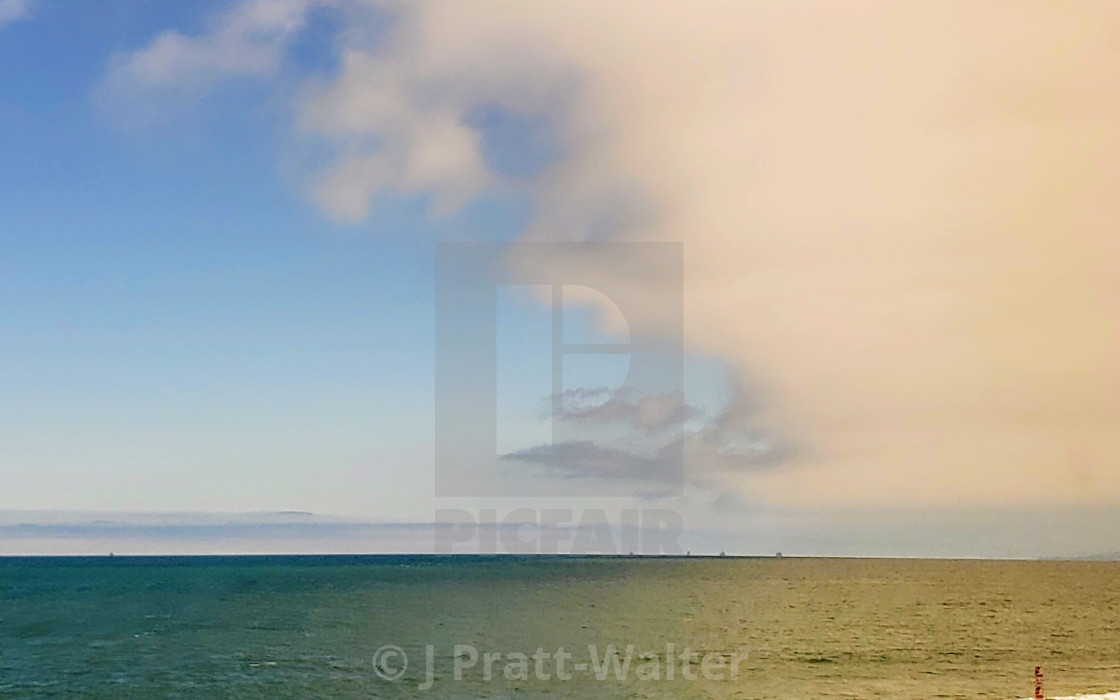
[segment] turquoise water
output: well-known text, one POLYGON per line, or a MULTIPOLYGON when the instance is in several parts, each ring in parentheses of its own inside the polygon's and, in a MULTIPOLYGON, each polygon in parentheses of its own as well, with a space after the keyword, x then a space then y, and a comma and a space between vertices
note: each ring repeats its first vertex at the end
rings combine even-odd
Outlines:
POLYGON ((1033 666, 1044 666, 1049 696, 1120 690, 1120 565, 1112 563, 798 559, 708 559, 453 557, 285 557, 0 559, 0 697, 211 698, 482 698, 1017 698, 1031 695, 1033 666), (572 654, 566 681, 557 677, 555 659, 523 678, 515 654, 562 648, 572 654), (698 662, 704 655, 724 664, 724 678, 681 678, 683 656, 698 662), (589 646, 606 661, 612 643, 620 660, 633 659, 625 674, 597 678, 589 646), (398 646, 411 663, 397 680, 385 680, 400 664, 374 665, 373 656, 385 644, 398 646), (481 654, 502 654, 485 679, 481 654), (427 645, 435 663, 430 687, 425 691, 427 645), (635 667, 658 668, 657 679, 642 680, 635 667), (480 661, 472 666, 469 652, 455 649, 456 643, 477 649, 480 661), (741 656, 738 678, 729 679, 728 664, 741 656), (571 668, 582 661, 593 667, 585 673, 571 668))

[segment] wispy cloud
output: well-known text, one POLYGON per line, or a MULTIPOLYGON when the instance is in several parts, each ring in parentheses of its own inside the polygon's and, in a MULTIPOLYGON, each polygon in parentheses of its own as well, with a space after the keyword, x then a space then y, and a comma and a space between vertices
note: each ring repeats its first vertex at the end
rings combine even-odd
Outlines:
POLYGON ((133 51, 116 54, 94 95, 99 105, 116 119, 135 124, 145 124, 165 117, 209 91, 224 80, 235 78, 260 78, 274 75, 280 67, 288 44, 305 25, 310 11, 330 0, 248 0, 236 4, 228 10, 211 18, 208 30, 192 36, 175 30, 160 32, 144 46, 133 51))
MULTIPOLYGON (((648 432, 657 432, 683 425, 686 421, 701 415, 700 409, 686 403, 683 392, 675 391, 662 394, 636 396, 626 392, 616 392, 606 387, 567 389, 557 396, 561 411, 558 419, 578 424, 595 425, 606 423, 622 424, 648 432)), ((548 410, 546 414, 550 416, 554 397, 549 397, 546 401, 548 410)))
POLYGON ((36 554, 228 554, 392 553, 431 552, 438 534, 448 525, 434 522, 379 522, 290 511, 278 512, 214 513, 170 512, 21 511, 0 510, 0 552, 4 555, 36 554))
POLYGON ((29 18, 31 11, 31 0, 0 0, 0 28, 19 20, 29 18))
POLYGON ((554 473, 568 477, 662 483, 680 477, 680 469, 659 453, 648 456, 617 448, 598 444, 591 441, 565 441, 557 443, 536 446, 504 455, 504 459, 545 466, 554 473))
POLYGON ((564 409, 560 419, 596 429, 584 431, 590 439, 574 439, 539 445, 503 455, 504 460, 542 467, 556 477, 632 482, 639 500, 656 500, 681 495, 683 487, 707 491, 723 508, 734 502, 741 509, 748 500, 725 494, 739 475, 778 468, 795 454, 788 443, 763 435, 752 423, 751 403, 741 396, 699 427, 684 430, 684 414, 699 416, 700 410, 687 404, 681 392, 630 399, 616 397, 607 387, 568 389, 560 395, 564 409), (641 439, 636 441, 619 438, 614 428, 638 428, 641 439), (655 409, 642 410, 643 401, 653 402, 655 409))

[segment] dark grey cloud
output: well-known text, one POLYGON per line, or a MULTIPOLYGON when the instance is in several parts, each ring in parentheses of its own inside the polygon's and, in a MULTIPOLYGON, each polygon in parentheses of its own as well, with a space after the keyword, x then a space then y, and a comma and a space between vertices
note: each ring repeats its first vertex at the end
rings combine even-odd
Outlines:
POLYGON ((553 444, 544 444, 504 455, 502 459, 543 466, 552 473, 567 477, 612 480, 620 479, 638 482, 651 481, 657 483, 680 481, 679 462, 674 463, 663 449, 651 455, 644 455, 630 450, 603 445, 588 440, 580 441, 564 441, 553 444))
POLYGON ((734 475, 778 468, 792 456, 793 448, 788 441, 769 435, 754 425, 760 398, 737 385, 728 404, 719 413, 697 426, 695 419, 704 415, 702 409, 687 403, 684 393, 679 391, 644 396, 599 386, 570 389, 545 399, 550 411, 553 400, 560 399, 560 420, 565 422, 567 432, 553 444, 542 444, 503 455, 502 460, 540 467, 550 476, 572 479, 626 481, 634 483, 633 497, 648 502, 681 496, 684 485, 709 492, 714 509, 745 510, 749 499, 735 489, 734 475))
POLYGON ((591 440, 572 440, 540 445, 503 455, 506 460, 541 466, 554 474, 570 478, 626 480, 648 485, 647 489, 635 493, 636 497, 652 501, 676 493, 656 486, 685 484, 720 491, 723 478, 737 473, 757 471, 776 467, 789 455, 789 447, 759 433, 741 426, 736 408, 729 408, 703 427, 672 439, 651 450, 639 451, 627 445, 605 444, 591 440))

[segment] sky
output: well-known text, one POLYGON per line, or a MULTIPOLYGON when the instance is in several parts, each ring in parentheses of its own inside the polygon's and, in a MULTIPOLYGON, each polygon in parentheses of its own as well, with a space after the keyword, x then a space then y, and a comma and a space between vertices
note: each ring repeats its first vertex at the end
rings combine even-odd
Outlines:
MULTIPOLYGON (((994 556, 1085 554, 1120 549, 1120 365, 1119 237, 1120 9, 1110 2, 860 2, 556 3, 339 0, 108 1, 0 0, 0 512, 0 545, 9 551, 103 549, 105 535, 30 540, 20 525, 119 519, 135 549, 368 549, 375 528, 431 524, 435 508, 482 508, 492 501, 435 497, 435 252, 443 242, 679 243, 683 258, 683 329, 676 329, 669 280, 605 258, 580 262, 590 279, 609 279, 647 304, 621 322, 610 300, 566 288, 565 334, 616 343, 644 339, 679 345, 684 367, 681 390, 614 395, 627 370, 612 360, 567 372, 562 416, 550 416, 548 290, 509 287, 498 293, 498 464, 594 495, 604 470, 635 483, 632 498, 498 501, 498 507, 657 507, 681 512, 691 548, 756 553, 994 556), (286 511, 309 512, 336 536, 339 517, 361 532, 350 540, 284 538, 156 541, 163 513, 182 513, 178 527, 286 511), (683 490, 669 495, 649 474, 673 445, 684 456, 683 490), (574 438, 545 451, 548 432, 563 424, 574 438)), ((531 276, 541 261, 510 256, 511 275, 531 276)))

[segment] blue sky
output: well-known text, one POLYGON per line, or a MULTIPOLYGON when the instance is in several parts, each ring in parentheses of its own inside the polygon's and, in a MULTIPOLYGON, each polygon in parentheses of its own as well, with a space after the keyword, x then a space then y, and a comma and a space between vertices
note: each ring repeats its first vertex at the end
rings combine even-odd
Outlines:
MULTIPOLYGON (((37 3, 30 18, 0 29, 0 206, 0 299, 0 335, 0 414, 3 418, 4 507, 181 510, 287 508, 306 500, 328 509, 344 483, 375 464, 391 474, 396 462, 421 459, 431 431, 431 240, 449 235, 507 235, 518 204, 485 204, 452 220, 432 222, 414 201, 386 202, 364 226, 335 226, 319 214, 277 173, 276 146, 281 137, 267 103, 275 97, 249 87, 213 101, 155 128, 137 130, 113 123, 97 111, 90 95, 114 52, 137 47, 158 29, 197 27, 209 9, 198 3, 125 3, 106 13, 104 3, 37 3)), ((394 501, 367 493, 335 507, 355 514, 371 503, 387 509, 394 501)), ((320 60, 309 45, 306 60, 320 60)))
MULTIPOLYGON (((332 71, 338 56, 329 38, 339 17, 318 14, 288 50, 280 77, 267 84, 236 80, 149 123, 135 125, 98 101, 98 87, 116 56, 136 50, 160 32, 198 33, 224 3, 35 3, 24 18, 0 28, 0 221, 0 335, 0 465, 6 482, 0 508, 129 511, 231 511, 296 509, 378 519, 422 520, 430 516, 433 367, 432 245, 439 240, 513 240, 527 226, 533 205, 513 189, 494 188, 454 213, 433 217, 424 195, 378 197, 372 216, 359 223, 335 223, 314 206, 291 170, 316 155, 316 144, 295 143, 283 104, 296 89, 284 76, 332 71)), ((550 424, 539 415, 548 389, 548 331, 548 314, 525 300, 503 306, 501 444, 527 448, 550 424)), ((514 178, 533 175, 559 156, 545 123, 488 105, 468 116, 483 138, 484 156, 493 171, 514 178)), ((619 383, 626 367, 608 364, 579 374, 591 386, 619 383)), ((714 402, 720 398, 718 368, 701 366, 694 373, 714 402)))

